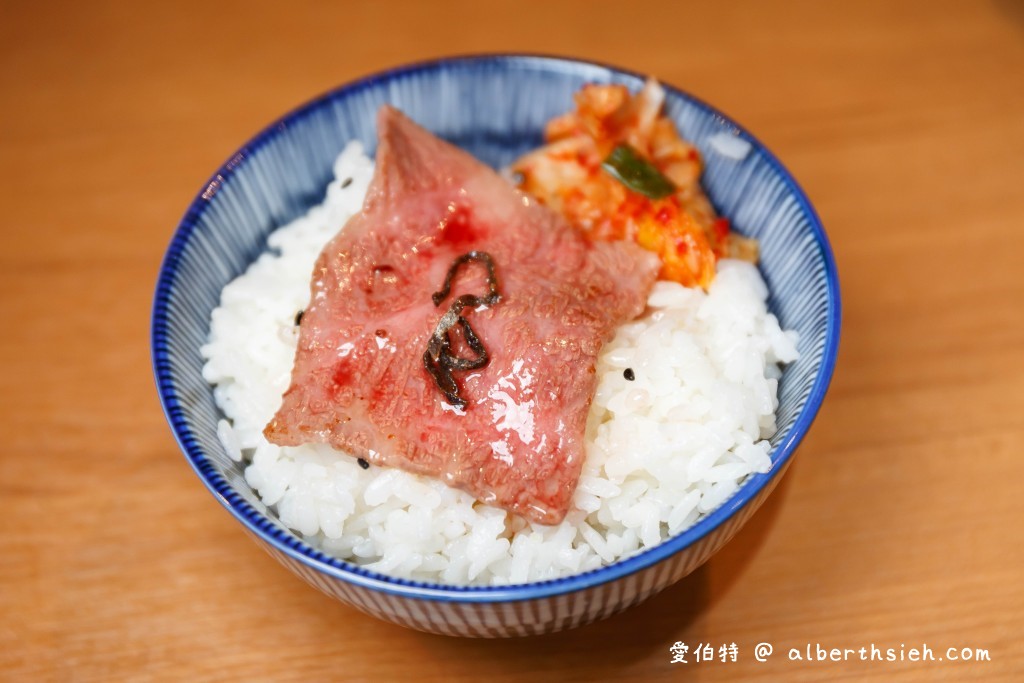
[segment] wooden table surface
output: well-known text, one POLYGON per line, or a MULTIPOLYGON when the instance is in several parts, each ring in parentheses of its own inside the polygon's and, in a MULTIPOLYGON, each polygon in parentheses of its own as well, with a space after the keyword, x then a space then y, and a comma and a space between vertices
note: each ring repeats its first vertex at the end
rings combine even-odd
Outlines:
POLYGON ((646 1, 639 16, 625 2, 339 3, 4 3, 0 16, 0 191, 5 248, 0 253, 0 504, 0 677, 12 680, 649 680, 1024 679, 1024 491, 1024 5, 1020 2, 684 3, 646 1), (271 119, 330 87, 383 67, 446 54, 502 50, 537 51, 599 59, 656 75, 713 103, 749 127, 786 163, 811 196, 833 241, 841 278, 845 318, 838 370, 821 414, 777 492, 734 541, 697 572, 651 601, 606 622, 556 636, 505 641, 458 640, 412 632, 368 617, 315 592, 264 554, 200 484, 176 446, 158 404, 149 362, 148 329, 152 291, 163 251, 191 196, 232 151, 271 119), (951 648, 986 649, 990 661, 790 661, 790 649, 826 648, 928 648, 939 659, 951 648), (696 646, 738 644, 738 662, 693 661, 696 646), (690 648, 689 664, 671 664, 670 646, 678 640, 690 648), (753 658, 759 641, 775 646, 767 663, 753 658))

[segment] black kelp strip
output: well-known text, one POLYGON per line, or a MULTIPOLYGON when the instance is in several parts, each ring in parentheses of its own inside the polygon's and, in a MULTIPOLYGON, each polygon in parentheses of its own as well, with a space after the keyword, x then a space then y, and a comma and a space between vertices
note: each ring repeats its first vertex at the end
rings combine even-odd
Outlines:
POLYGON ((500 296, 493 258, 487 252, 471 251, 456 258, 450 266, 441 289, 431 296, 435 306, 439 306, 450 294, 452 282, 460 267, 471 261, 481 262, 486 268, 488 293, 483 296, 464 294, 456 298, 437 324, 429 340, 423 358, 424 366, 451 405, 464 409, 468 402, 460 395, 458 384, 452 375, 453 371, 466 371, 482 368, 490 361, 486 348, 462 313, 465 308, 488 307, 500 302, 500 296), (456 325, 460 326, 465 343, 476 357, 462 358, 452 352, 450 332, 456 325))

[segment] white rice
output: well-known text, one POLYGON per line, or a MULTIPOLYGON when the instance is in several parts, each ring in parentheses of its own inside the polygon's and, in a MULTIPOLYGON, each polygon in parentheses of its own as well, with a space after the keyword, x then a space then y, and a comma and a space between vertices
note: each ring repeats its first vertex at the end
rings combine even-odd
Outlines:
POLYGON ((683 530, 726 500, 749 474, 770 470, 768 438, 774 433, 780 364, 796 360, 795 333, 782 331, 765 304, 767 289, 754 265, 724 260, 708 293, 660 281, 651 293, 647 315, 622 327, 598 360, 599 383, 587 426, 588 452, 572 510, 559 526, 540 526, 474 500, 470 495, 425 477, 375 466, 363 471, 354 458, 320 444, 280 448, 265 441, 261 430, 274 413, 288 384, 297 340, 296 313, 307 305, 312 264, 323 246, 361 205, 374 166, 355 142, 339 155, 324 203, 268 237, 269 251, 223 290, 221 304, 212 314, 210 341, 200 349, 205 359, 204 376, 215 388, 215 399, 227 417, 217 431, 230 457, 247 463, 246 479, 268 506, 274 506, 284 524, 327 553, 385 574, 448 584, 507 584, 549 579, 593 569, 654 545, 683 530), (632 368, 636 381, 625 380, 624 369, 632 368))

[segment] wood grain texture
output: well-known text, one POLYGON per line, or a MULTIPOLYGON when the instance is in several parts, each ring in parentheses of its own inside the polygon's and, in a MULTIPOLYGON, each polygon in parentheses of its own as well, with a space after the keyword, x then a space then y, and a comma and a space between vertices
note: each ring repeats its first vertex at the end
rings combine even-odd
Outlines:
POLYGON ((640 16, 620 2, 197 3, 4 3, 0 25, 0 190, 5 248, 0 253, 0 501, 0 677, 11 680, 579 680, 863 680, 1020 680, 1024 673, 1023 495, 1024 459, 1024 6, 1021 2, 681 3, 647 0, 640 16), (157 403, 148 357, 148 312, 161 255, 187 203, 212 171, 260 126, 319 92, 372 70, 438 55, 499 50, 539 51, 599 59, 653 74, 715 104, 748 126, 784 161, 807 190, 833 240, 844 294, 844 328, 838 371, 822 412, 780 489, 733 542, 694 575, 643 606, 600 624, 550 637, 501 642, 458 640, 420 634, 373 620, 319 595, 264 555, 201 486, 179 453, 157 403), (809 643, 838 648, 985 647, 991 662, 789 662, 786 651, 809 643), (669 664, 673 642, 739 645, 739 661, 669 664), (754 662, 753 645, 764 640, 776 647, 769 663, 754 662))

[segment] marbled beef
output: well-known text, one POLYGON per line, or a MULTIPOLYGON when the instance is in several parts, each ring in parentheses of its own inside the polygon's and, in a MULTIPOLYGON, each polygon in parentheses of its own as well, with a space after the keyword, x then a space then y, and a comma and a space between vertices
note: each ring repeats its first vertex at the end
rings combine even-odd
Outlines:
MULTIPOLYGON (((375 464, 434 476, 479 498, 544 524, 558 523, 568 511, 583 462, 585 422, 596 384, 595 360, 616 326, 640 314, 659 267, 656 257, 629 242, 593 243, 583 238, 558 215, 512 187, 505 179, 470 155, 431 135, 393 108, 383 106, 378 115, 379 142, 375 174, 362 209, 321 252, 312 275, 311 300, 303 316, 291 383, 278 412, 264 430, 269 441, 284 446, 321 441, 375 464), (486 268, 474 260, 458 268, 450 296, 437 306, 432 299, 456 258, 471 251, 485 251, 493 259, 500 300, 492 305, 465 308, 462 314, 488 353, 488 363, 481 368, 451 373, 466 404, 462 409, 446 398, 424 364, 424 353, 440 318, 459 295, 487 293, 486 268)), ((453 355, 474 358, 457 324, 450 333, 453 355)))

